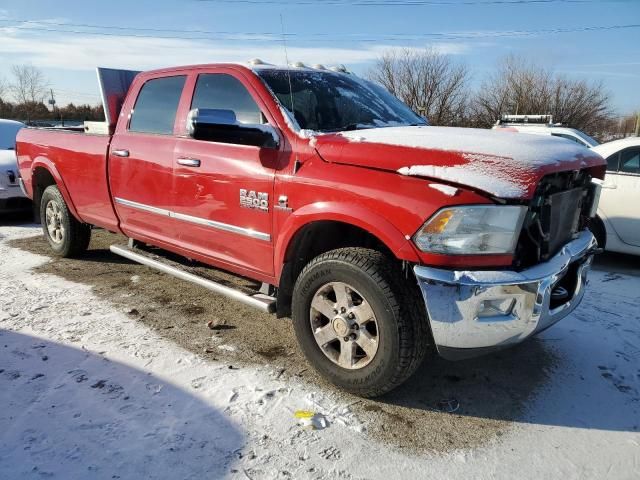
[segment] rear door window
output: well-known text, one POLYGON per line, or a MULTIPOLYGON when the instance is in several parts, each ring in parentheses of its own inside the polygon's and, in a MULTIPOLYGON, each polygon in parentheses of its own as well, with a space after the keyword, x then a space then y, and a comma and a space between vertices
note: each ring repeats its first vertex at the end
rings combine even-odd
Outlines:
POLYGON ((176 114, 185 82, 186 76, 175 76, 154 79, 147 81, 141 89, 132 112, 128 130, 134 132, 170 135, 173 133, 176 114))

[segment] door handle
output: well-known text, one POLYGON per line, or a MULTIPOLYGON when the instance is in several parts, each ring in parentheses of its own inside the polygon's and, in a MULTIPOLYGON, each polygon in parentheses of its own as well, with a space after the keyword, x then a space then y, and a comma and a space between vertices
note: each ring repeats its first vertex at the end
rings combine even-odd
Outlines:
POLYGON ((124 149, 116 149, 111 151, 112 155, 120 157, 129 157, 130 153, 128 150, 124 149))
POLYGON ((177 163, 184 166, 191 167, 200 167, 201 163, 202 162, 198 159, 188 158, 178 158, 177 163))
POLYGON ((604 183, 602 186, 603 189, 617 189, 617 185, 616 184, 608 183, 604 183))

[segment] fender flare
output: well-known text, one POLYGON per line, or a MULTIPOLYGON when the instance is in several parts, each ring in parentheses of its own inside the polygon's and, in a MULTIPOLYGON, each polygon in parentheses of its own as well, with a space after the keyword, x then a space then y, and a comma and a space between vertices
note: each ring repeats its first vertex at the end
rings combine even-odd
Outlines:
POLYGON ((410 240, 391 223, 386 218, 363 206, 345 202, 317 202, 303 207, 293 212, 280 227, 274 251, 276 278, 280 278, 288 249, 296 235, 304 226, 316 221, 336 221, 352 225, 361 228, 377 238, 399 259, 417 263, 419 259, 418 255, 410 240))
POLYGON ((35 197, 35 187, 34 182, 35 172, 37 168, 43 168, 49 172, 52 176, 69 209, 73 216, 82 221, 83 221, 77 211, 62 177, 55 165, 49 158, 39 156, 35 159, 31 167, 31 182, 32 196, 35 197))

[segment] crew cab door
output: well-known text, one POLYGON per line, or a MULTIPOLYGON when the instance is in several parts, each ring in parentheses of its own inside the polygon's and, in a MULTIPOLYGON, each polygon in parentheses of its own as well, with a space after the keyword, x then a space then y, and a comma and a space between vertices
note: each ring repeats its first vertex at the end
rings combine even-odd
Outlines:
POLYGON ((630 245, 640 246, 640 211, 638 207, 640 200, 640 147, 636 146, 619 151, 607 158, 607 172, 599 204, 599 208, 604 214, 621 240, 630 245))
MULTIPOLYGON (((275 169, 279 156, 279 149, 200 140, 189 137, 186 132, 177 141, 174 158, 175 190, 173 211, 184 221, 179 234, 180 242, 183 247, 214 259, 217 263, 235 270, 272 275, 274 270, 272 229, 273 197, 275 169), (264 200, 255 204, 246 200, 254 197, 264 200)), ((233 69, 213 68, 200 71, 190 77, 187 89, 193 93, 187 108, 180 108, 183 114, 192 109, 211 109, 232 110, 240 123, 265 123, 267 118, 264 105, 245 77, 233 69)))
POLYGON ((131 86, 133 93, 139 88, 137 98, 128 99, 123 106, 121 117, 111 143, 109 154, 109 175, 111 192, 122 230, 129 236, 141 239, 152 239, 172 243, 176 237, 178 222, 169 216, 173 195, 173 174, 174 152, 177 138, 174 134, 176 115, 187 76, 173 73, 144 80, 142 85, 137 81, 131 86))

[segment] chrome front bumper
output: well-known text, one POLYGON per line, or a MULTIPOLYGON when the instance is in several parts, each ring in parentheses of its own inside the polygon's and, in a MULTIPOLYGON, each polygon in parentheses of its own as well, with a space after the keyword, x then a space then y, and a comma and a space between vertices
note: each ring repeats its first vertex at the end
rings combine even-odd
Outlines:
POLYGON ((508 271, 453 271, 415 265, 414 270, 424 298, 436 347, 441 356, 450 359, 468 358, 517 343, 547 328, 566 316, 578 306, 583 296, 587 275, 597 244, 593 235, 585 230, 578 238, 568 243, 551 260, 520 272, 508 271))

